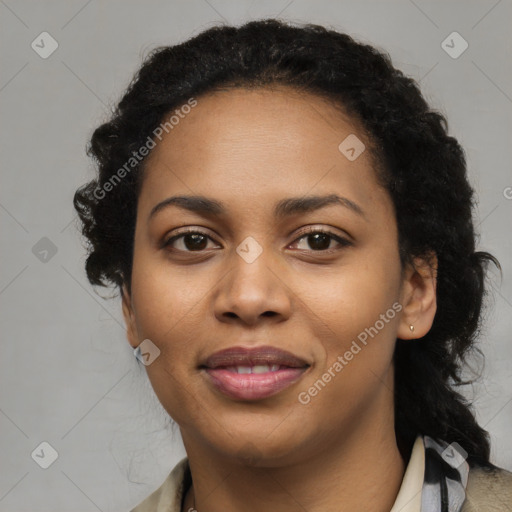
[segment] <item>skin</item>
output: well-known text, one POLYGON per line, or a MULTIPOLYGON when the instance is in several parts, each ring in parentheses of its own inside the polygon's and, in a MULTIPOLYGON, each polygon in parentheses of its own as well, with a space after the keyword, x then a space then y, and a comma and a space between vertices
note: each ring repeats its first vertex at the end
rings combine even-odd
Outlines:
POLYGON ((388 193, 378 184, 369 149, 350 162, 337 147, 351 133, 370 146, 359 123, 321 98, 284 88, 223 90, 199 97, 197 106, 168 133, 150 154, 138 203, 131 294, 124 290, 123 311, 132 348, 149 338, 162 352, 145 370, 159 399, 180 429, 191 467, 193 485, 186 496, 184 511, 193 506, 200 511, 265 511, 272 507, 281 511, 390 511, 399 490, 406 465, 399 452, 395 441, 393 401, 393 354, 396 338, 411 339, 422 337, 431 328, 436 308, 434 270, 418 257, 413 266, 401 267, 394 207, 388 193), (278 394, 256 402, 242 402, 224 396, 213 387, 198 366, 208 356, 221 349, 237 346, 270 345, 287 350, 311 364, 299 380, 278 394), (396 302, 403 307, 306 406, 298 401, 298 393, 308 390, 351 345, 356 336, 377 321, 396 302), (331 194, 344 197, 361 207, 362 215, 341 204, 279 218, 273 217, 274 204, 284 198, 331 194), (203 195, 223 203, 227 211, 221 215, 203 215, 170 205, 149 219, 152 207, 173 195, 203 195), (191 250, 182 237, 165 248, 161 244, 186 226, 207 234, 200 252, 191 250), (345 246, 328 237, 325 250, 317 250, 303 229, 308 226, 328 231, 351 242, 345 246), (263 251, 253 263, 247 263, 235 250, 249 235, 259 243, 263 251))

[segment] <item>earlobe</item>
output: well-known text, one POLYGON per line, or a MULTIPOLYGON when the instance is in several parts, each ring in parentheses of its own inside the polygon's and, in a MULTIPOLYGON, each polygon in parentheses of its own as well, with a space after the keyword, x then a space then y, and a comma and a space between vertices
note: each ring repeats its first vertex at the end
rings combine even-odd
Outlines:
POLYGON ((407 267, 404 277, 402 295, 403 312, 398 330, 397 337, 401 339, 417 339, 426 335, 432 327, 437 307, 436 293, 437 279, 437 258, 435 254, 431 254, 424 258, 414 258, 413 263, 407 267))
POLYGON ((131 297, 127 290, 126 285, 123 285, 122 290, 122 310, 125 323, 126 327, 127 339, 131 346, 135 348, 139 345, 134 313, 131 301, 131 297))

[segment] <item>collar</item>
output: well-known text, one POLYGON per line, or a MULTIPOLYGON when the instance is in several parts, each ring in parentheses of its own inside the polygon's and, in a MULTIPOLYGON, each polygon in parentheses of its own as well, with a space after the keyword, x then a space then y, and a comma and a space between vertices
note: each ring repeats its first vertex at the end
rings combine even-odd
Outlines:
POLYGON ((413 446, 409 462, 406 469, 396 500, 390 512, 421 512, 421 495, 424 478, 425 458, 425 451, 422 437, 418 435, 413 446))

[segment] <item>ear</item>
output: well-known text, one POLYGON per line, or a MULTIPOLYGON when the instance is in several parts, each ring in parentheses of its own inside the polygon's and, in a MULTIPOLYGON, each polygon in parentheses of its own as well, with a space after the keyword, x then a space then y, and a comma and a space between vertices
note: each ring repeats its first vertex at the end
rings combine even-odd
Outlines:
POLYGON ((433 323, 437 307, 436 293, 437 277, 437 269, 438 263, 436 255, 432 253, 426 257, 422 258, 418 257, 413 259, 413 263, 408 265, 404 272, 401 301, 403 306, 402 315, 398 330, 397 337, 404 340, 421 338, 429 332, 433 323), (411 325, 415 328, 411 331, 411 325))
POLYGON ((127 339, 130 345, 135 349, 139 345, 138 336, 135 318, 131 297, 125 285, 122 285, 122 309, 127 331, 127 339))

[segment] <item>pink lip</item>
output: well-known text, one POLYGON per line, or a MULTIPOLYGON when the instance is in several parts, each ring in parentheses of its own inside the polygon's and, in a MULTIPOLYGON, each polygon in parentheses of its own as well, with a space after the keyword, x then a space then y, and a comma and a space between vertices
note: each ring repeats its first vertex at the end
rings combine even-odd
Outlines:
POLYGON ((210 376, 212 383, 224 394, 232 398, 242 400, 259 400, 269 397, 278 393, 292 384, 300 378, 307 368, 290 368, 280 369, 276 371, 259 374, 239 374, 222 368, 217 369, 206 369, 206 373, 210 376))
POLYGON ((258 400, 273 396, 291 385, 298 380, 309 367, 305 361, 288 352, 268 346, 252 348, 236 347, 220 351, 207 358, 202 366, 211 383, 222 393, 231 398, 242 400, 258 400), (279 370, 255 374, 239 374, 231 367, 238 366, 255 366, 257 365, 280 365, 279 370))

